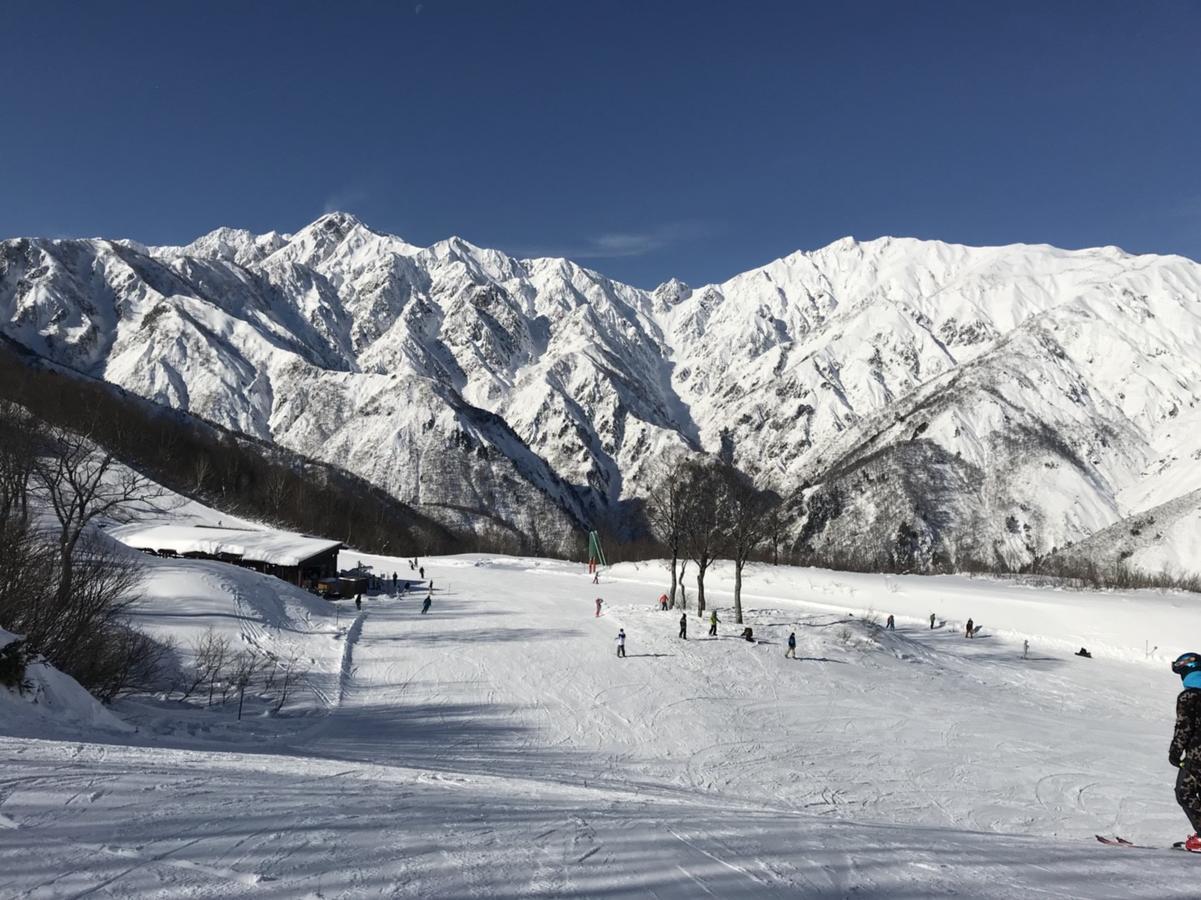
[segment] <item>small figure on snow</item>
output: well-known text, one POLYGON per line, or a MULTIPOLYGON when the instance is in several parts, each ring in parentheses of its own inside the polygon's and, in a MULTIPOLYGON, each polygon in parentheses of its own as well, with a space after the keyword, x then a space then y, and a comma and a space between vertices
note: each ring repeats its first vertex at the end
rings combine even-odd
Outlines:
POLYGON ((421 614, 426 614, 429 610, 432 604, 432 592, 431 594, 427 594, 427 596, 423 602, 421 614))
POLYGON ((1085 647, 1081 647, 1074 655, 1084 658, 1092 658, 1091 654, 1085 647))
POLYGON ((396 595, 398 583, 398 574, 395 572, 393 572, 391 577, 392 585, 392 593, 396 595))
POLYGON ((668 595, 665 593, 659 597, 659 603, 661 611, 667 611, 668 607, 669 600, 668 595))
POLYGON ((974 637, 975 630, 973 621, 970 617, 966 624, 965 637, 970 638, 974 637))
POLYGON ((788 658, 796 659, 796 638, 795 631, 790 633, 787 643, 788 647, 785 656, 788 658))
POLYGON ((887 630, 895 630, 895 620, 893 614, 888 614, 886 622, 886 626, 885 626, 887 630))
POLYGON ((1183 843, 1183 848, 1191 852, 1201 852, 1201 782, 1201 654, 1185 652, 1172 663, 1172 671, 1182 678, 1183 688, 1177 699, 1175 728, 1169 751, 1169 762, 1179 770, 1175 787, 1176 799, 1190 822, 1193 832, 1183 843))
POLYGON ((686 613, 683 613, 680 618, 679 637, 686 640, 687 638, 687 617, 686 613))
POLYGON ((419 572, 420 578, 424 580, 424 568, 422 565, 419 569, 419 572))
POLYGON ((1028 659, 1029 642, 1028 639, 1024 639, 1023 646, 1023 659, 1028 659))
POLYGON ((357 593, 355 597, 355 602, 356 610, 361 611, 362 607, 362 597, 361 593, 357 593))
POLYGON ((592 584, 599 584, 599 569, 595 570, 593 575, 592 584))
POLYGON ((930 628, 932 631, 935 627, 936 619, 936 614, 932 612, 929 618, 930 624, 930 628))
POLYGON ((753 632, 752 628, 748 626, 744 628, 741 637, 748 642, 755 643, 753 636, 753 632))
POLYGON ((603 599, 599 597, 595 600, 595 617, 599 617, 602 611, 603 599))
POLYGON ((715 609, 711 611, 709 634, 711 636, 717 636, 717 628, 719 621, 718 615, 715 609))
POLYGON ((617 657, 621 658, 625 658, 626 654, 625 649, 626 636, 624 630, 620 628, 616 639, 617 649, 617 657))

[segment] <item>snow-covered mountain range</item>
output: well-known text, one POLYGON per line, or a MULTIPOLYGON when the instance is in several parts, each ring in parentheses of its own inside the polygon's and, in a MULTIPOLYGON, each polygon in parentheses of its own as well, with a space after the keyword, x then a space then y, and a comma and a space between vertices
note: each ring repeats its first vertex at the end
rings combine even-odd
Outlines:
POLYGON ((1200 487, 1201 265, 1179 256, 1132 256, 1113 247, 1069 252, 1040 244, 977 248, 909 239, 841 240, 814 252, 798 252, 720 284, 692 288, 676 280, 644 292, 563 259, 519 259, 454 238, 423 248, 371 229, 350 215, 333 212, 293 235, 220 229, 184 247, 145 247, 129 241, 18 239, 0 242, 0 329, 40 354, 155 400, 345 467, 453 526, 522 531, 550 550, 564 549, 573 525, 619 522, 628 502, 645 489, 649 463, 672 450, 720 452, 793 500, 795 539, 813 549, 922 566, 936 559, 1023 563, 1166 503, 1195 508, 1200 487))

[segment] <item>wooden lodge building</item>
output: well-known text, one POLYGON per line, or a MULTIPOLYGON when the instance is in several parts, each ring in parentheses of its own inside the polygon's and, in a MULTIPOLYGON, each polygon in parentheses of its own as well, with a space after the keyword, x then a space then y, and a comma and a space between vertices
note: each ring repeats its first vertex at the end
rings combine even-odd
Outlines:
POLYGON ((336 581, 338 577, 338 553, 343 543, 288 532, 224 526, 159 524, 147 525, 137 524, 113 528, 107 533, 128 546, 158 556, 216 560, 241 566, 274 576, 303 588, 315 590, 320 582, 336 581))

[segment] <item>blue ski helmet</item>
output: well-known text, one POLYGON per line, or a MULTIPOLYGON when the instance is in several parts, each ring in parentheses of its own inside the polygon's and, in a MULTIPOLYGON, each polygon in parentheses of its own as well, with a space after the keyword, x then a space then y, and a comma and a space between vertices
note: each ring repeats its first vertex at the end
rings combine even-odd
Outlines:
POLYGON ((1183 678, 1194 672, 1201 671, 1201 655, 1194 652, 1189 652, 1181 655, 1172 663, 1172 671, 1176 674, 1183 678))

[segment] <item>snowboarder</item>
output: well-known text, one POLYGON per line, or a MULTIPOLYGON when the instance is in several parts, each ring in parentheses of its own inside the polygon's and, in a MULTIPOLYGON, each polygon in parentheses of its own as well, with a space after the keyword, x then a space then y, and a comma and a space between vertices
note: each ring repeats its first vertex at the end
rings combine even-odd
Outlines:
POLYGON ((930 628, 932 631, 935 627, 936 618, 936 614, 932 612, 929 618, 930 624, 930 628))
POLYGON ((356 610, 361 611, 362 607, 362 597, 361 593, 355 595, 355 602, 356 610))
POLYGON ((969 618, 966 624, 965 637, 970 638, 974 637, 974 625, 973 620, 969 618))
POLYGON ((421 611, 421 614, 426 614, 429 610, 432 604, 432 594, 428 594, 423 603, 421 611))
POLYGON ((786 654, 786 658, 796 659, 796 638, 795 631, 790 633, 787 643, 788 647, 786 654))
POLYGON ((668 608, 669 599, 667 594, 665 593, 660 596, 659 601, 661 611, 666 611, 668 608))
POLYGON ((709 636, 717 636, 717 628, 719 620, 716 610, 711 610, 709 636))
POLYGON ((679 637, 686 640, 687 638, 687 617, 686 613, 682 613, 680 620, 679 637))
POLYGON ((889 614, 886 621, 886 630, 895 630, 895 622, 893 614, 889 614))
POLYGON ((599 617, 601 614, 603 602, 603 599, 598 597, 595 602, 595 617, 599 617))
POLYGON ((1201 852, 1201 778, 1201 655, 1189 652, 1181 655, 1172 663, 1172 671, 1182 678, 1183 688, 1177 699, 1175 728, 1169 751, 1169 762, 1179 769, 1175 787, 1176 799, 1190 822, 1193 832, 1184 842, 1183 848, 1191 852, 1201 852))
POLYGON ((625 650, 625 646, 626 636, 624 630, 620 628, 616 639, 617 647, 617 656, 624 659, 626 655, 625 650))

